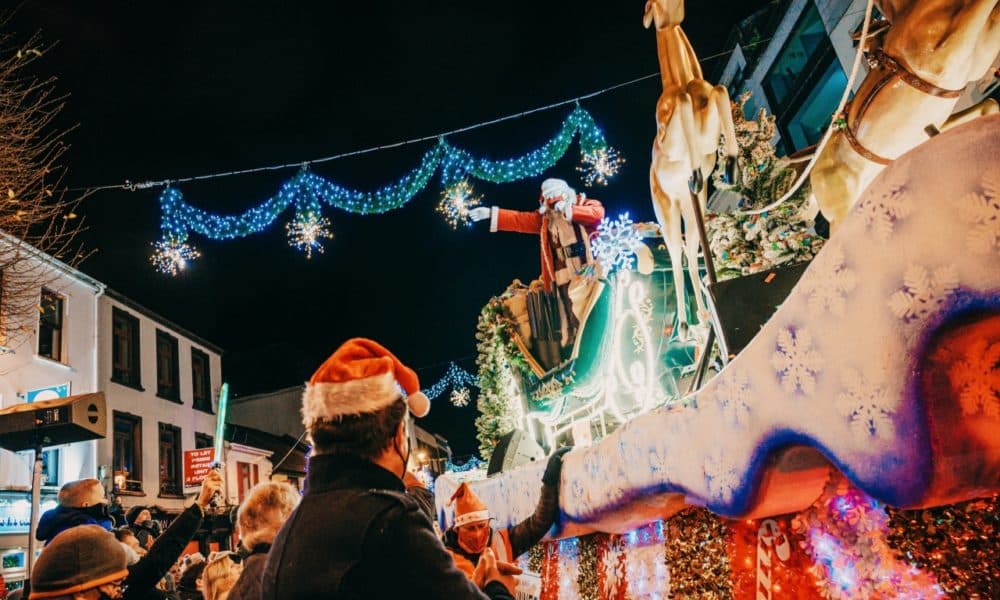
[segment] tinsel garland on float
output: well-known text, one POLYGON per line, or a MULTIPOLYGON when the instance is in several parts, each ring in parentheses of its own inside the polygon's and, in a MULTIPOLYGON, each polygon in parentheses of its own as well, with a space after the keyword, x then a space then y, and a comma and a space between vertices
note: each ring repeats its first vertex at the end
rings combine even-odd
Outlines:
MULTIPOLYGON (((809 261, 816 255, 824 241, 813 229, 814 223, 802 215, 809 189, 807 183, 789 200, 775 209, 761 214, 743 215, 732 213, 708 214, 706 225, 719 279, 727 279, 770 269, 780 265, 809 261)), ((767 205, 783 195, 795 180, 796 174, 787 161, 776 156, 772 141, 776 133, 775 118, 762 108, 755 121, 744 118, 744 107, 751 94, 746 91, 732 107, 739 151, 737 159, 740 173, 739 182, 728 184, 721 181, 721 171, 714 175, 716 187, 740 194, 743 198, 739 210, 749 210, 767 205)))
POLYGON ((488 461, 499 438, 516 428, 519 420, 516 410, 515 396, 520 388, 518 378, 532 376, 530 369, 513 339, 516 334, 516 326, 504 303, 504 298, 509 296, 512 289, 524 286, 516 280, 501 297, 493 297, 481 311, 477 325, 477 357, 478 379, 480 391, 476 405, 481 414, 475 419, 480 455, 488 461))
POLYGON ((702 508, 690 508, 667 519, 622 535, 594 534, 578 538, 545 543, 531 550, 525 565, 542 576, 542 600, 577 598, 589 600, 617 600, 661 598, 785 598, 810 599, 863 598, 996 598, 1000 592, 1000 540, 997 528, 1000 517, 997 498, 972 501, 941 508, 906 511, 883 506, 837 476, 811 508, 798 514, 743 521, 725 520, 702 508))

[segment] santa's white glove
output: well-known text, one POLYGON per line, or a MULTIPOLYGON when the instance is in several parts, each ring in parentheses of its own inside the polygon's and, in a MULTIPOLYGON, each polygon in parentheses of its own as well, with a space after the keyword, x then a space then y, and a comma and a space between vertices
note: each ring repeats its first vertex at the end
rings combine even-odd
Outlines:
POLYGON ((468 214, 471 221, 476 222, 488 219, 491 217, 491 209, 488 207, 476 207, 469 210, 468 214))

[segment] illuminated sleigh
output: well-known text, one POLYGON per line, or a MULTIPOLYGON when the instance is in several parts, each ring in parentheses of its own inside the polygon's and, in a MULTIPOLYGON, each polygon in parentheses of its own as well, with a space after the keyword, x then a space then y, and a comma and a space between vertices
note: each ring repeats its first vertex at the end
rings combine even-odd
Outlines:
POLYGON ((516 304, 518 291, 510 290, 505 294, 508 317, 513 325, 505 329, 506 336, 523 360, 517 393, 518 421, 542 446, 550 449, 567 440, 569 433, 599 439, 631 418, 680 396, 679 382, 694 369, 694 342, 680 342, 675 334, 678 322, 669 258, 662 248, 651 248, 653 271, 645 274, 627 269, 617 270, 597 280, 579 316, 580 328, 566 359, 547 370, 533 354, 525 325, 517 326, 517 314, 512 315, 509 307, 516 304))

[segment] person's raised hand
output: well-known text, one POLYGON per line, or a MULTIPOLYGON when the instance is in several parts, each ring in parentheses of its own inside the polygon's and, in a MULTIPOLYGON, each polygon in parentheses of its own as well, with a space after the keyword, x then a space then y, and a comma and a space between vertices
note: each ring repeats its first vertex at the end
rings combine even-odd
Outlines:
POLYGON ((474 207, 468 211, 468 215, 471 221, 476 222, 484 220, 489 219, 491 215, 491 209, 488 207, 474 207))
POLYGON ((543 485, 558 487, 561 475, 562 463, 563 456, 571 450, 572 446, 567 446, 557 449, 549 458, 542 479, 543 485))
POLYGON ((197 502, 203 509, 207 508, 217 492, 221 494, 222 488, 222 477, 220 471, 216 469, 210 469, 202 483, 201 490, 197 502))
POLYGON ((473 582, 482 589, 491 582, 496 581, 502 584, 512 595, 517 587, 516 575, 523 571, 514 564, 498 561, 492 549, 486 548, 481 555, 473 575, 473 582))

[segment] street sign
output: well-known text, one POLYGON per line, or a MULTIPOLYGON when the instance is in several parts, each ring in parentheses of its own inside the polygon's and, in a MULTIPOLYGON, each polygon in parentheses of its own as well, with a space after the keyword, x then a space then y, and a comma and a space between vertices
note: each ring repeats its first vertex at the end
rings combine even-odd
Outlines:
POLYGON ((215 452, 214 448, 203 448, 199 449, 184 451, 184 487, 194 487, 200 485, 212 467, 215 452))

